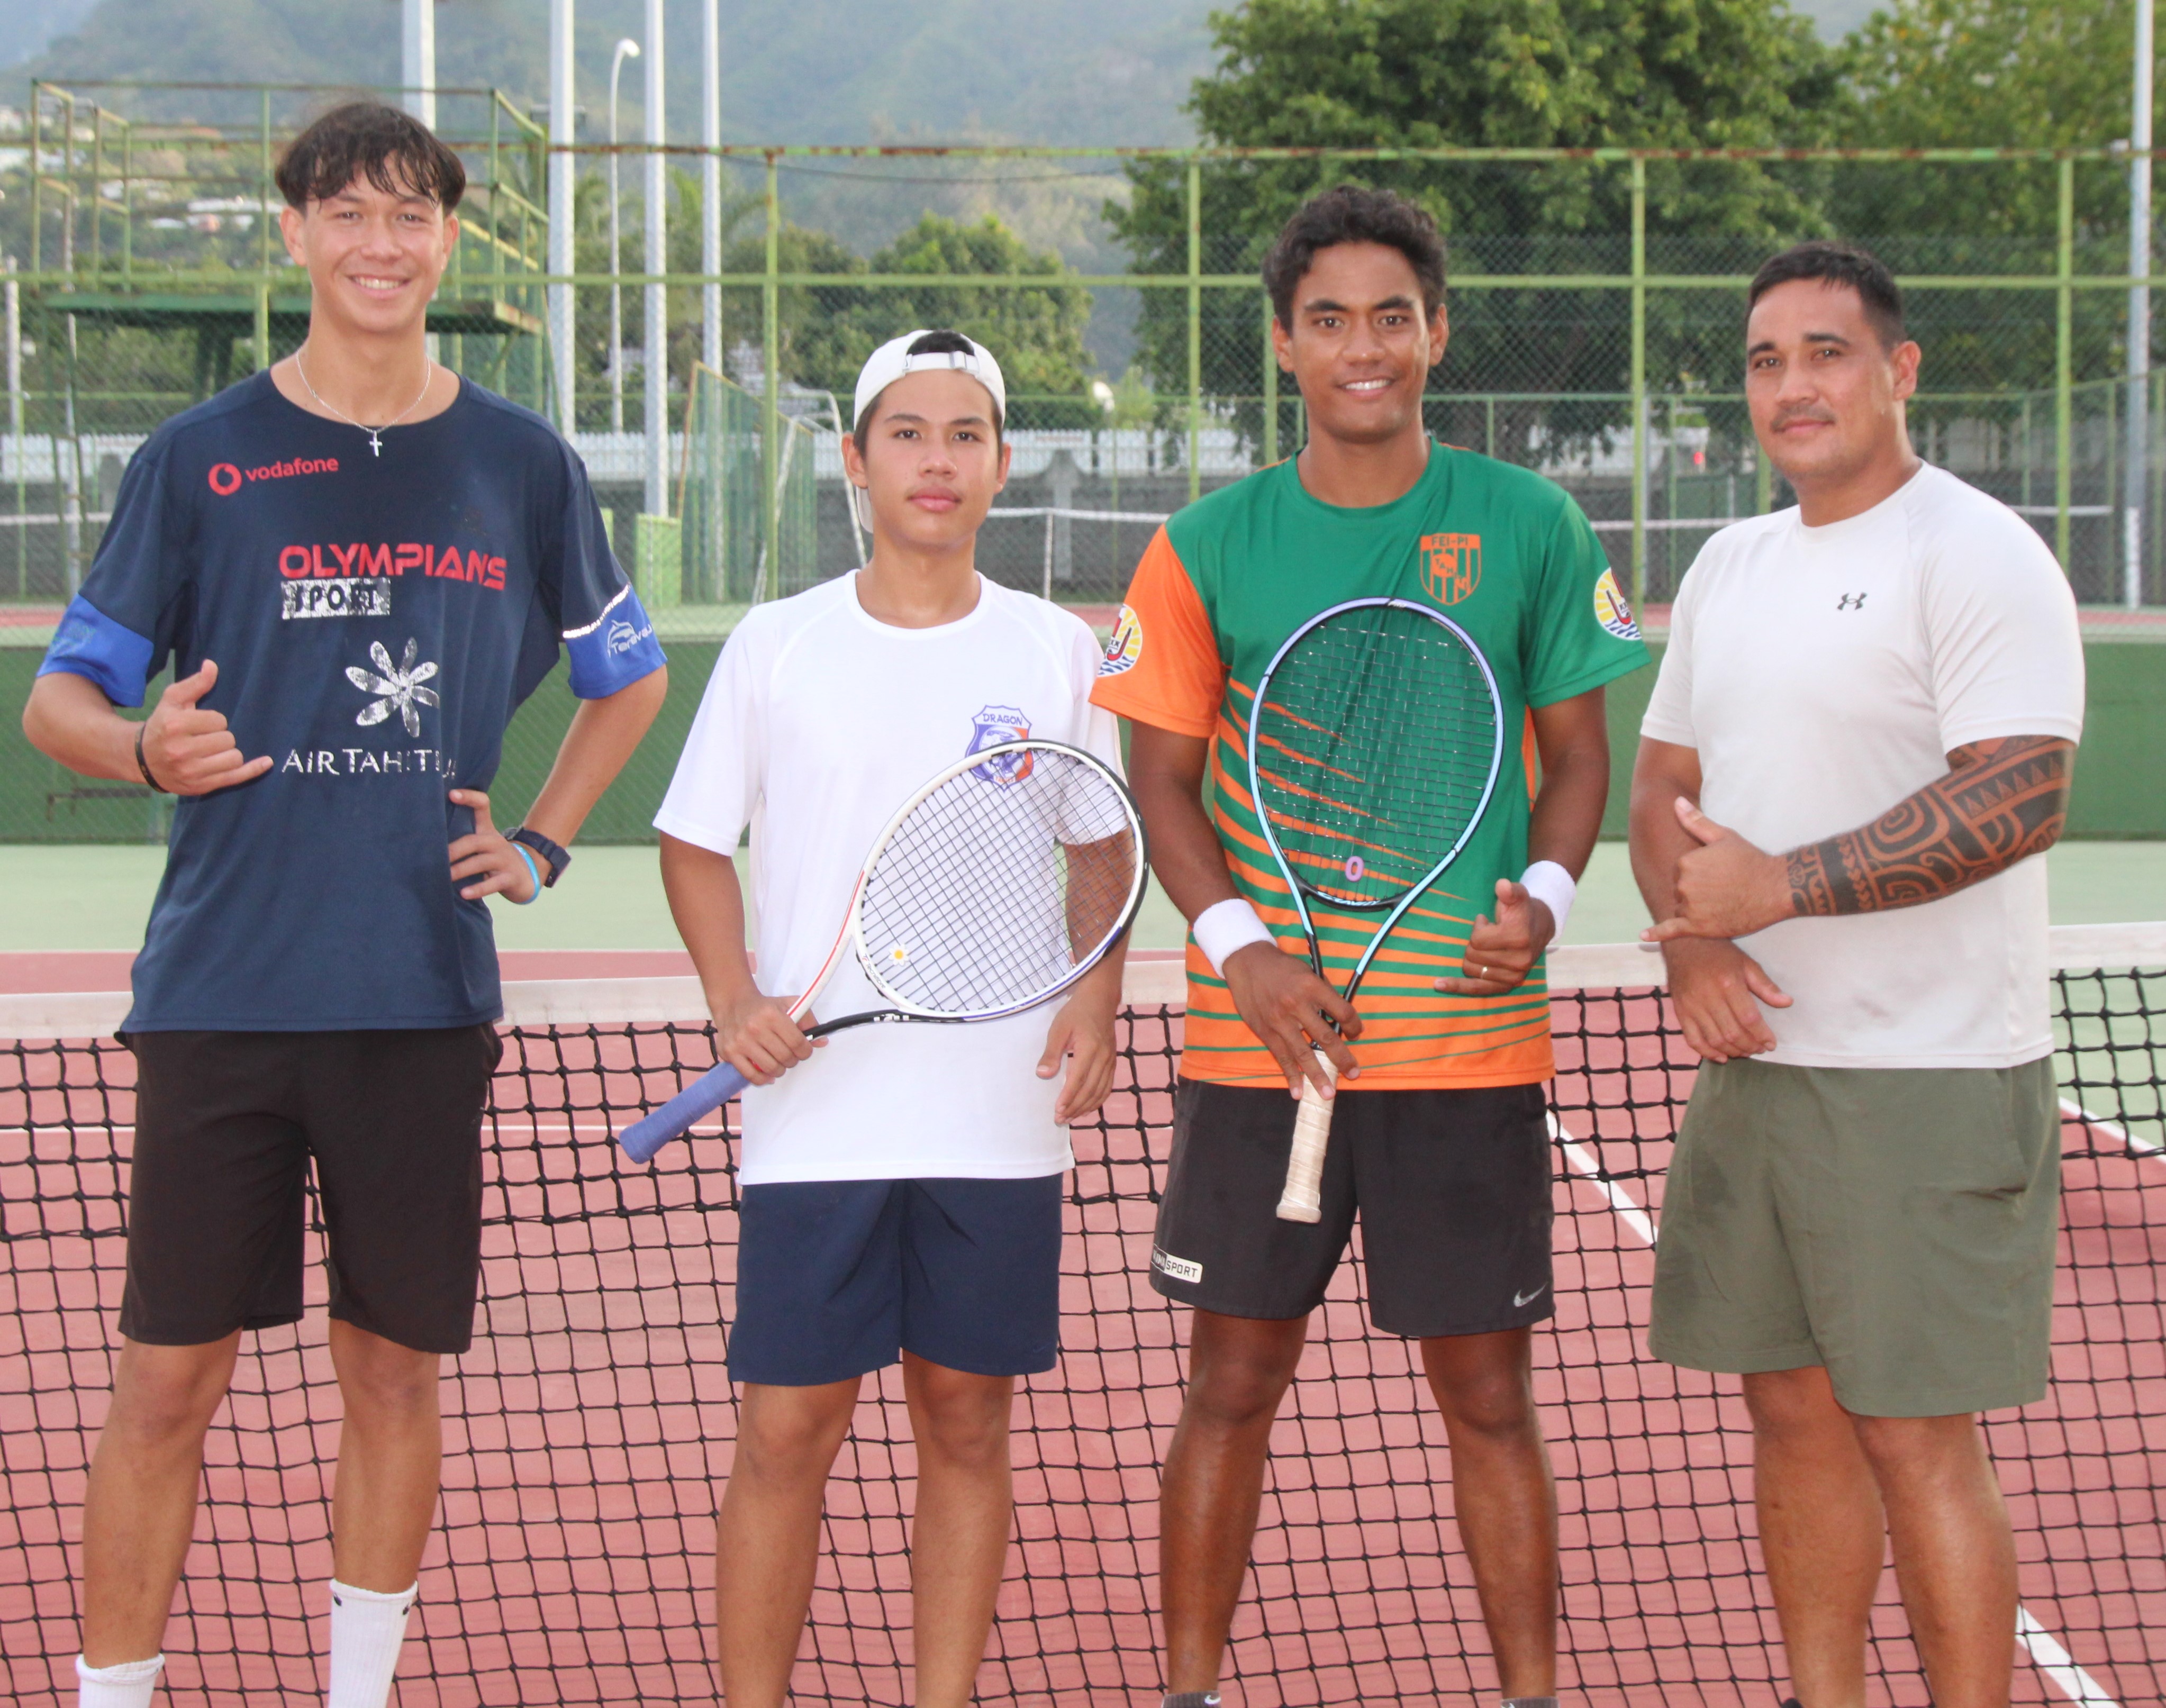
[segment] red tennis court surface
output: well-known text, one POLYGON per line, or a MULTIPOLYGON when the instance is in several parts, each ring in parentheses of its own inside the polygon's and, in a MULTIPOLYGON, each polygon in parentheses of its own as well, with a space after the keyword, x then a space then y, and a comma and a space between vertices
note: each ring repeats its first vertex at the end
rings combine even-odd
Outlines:
MULTIPOLYGON (((715 1498, 730 1463, 735 1411, 722 1363, 736 1236, 731 1143, 718 1135, 675 1147, 653 1171, 617 1167, 609 1131, 712 1058, 698 1026, 622 1024, 600 1015, 515 1033, 499 1079, 480 1336, 446 1380, 446 1494, 399 1687, 405 1705, 712 1701, 707 1618, 715 1498)), ((1651 995, 1560 996, 1558 1320, 1541 1342, 1541 1392, 1563 1507, 1566 1700, 1593 1705, 1774 1704, 1781 1659, 1751 1534, 1749 1438, 1733 1383, 1672 1369, 1644 1354, 1650 1219, 1689 1070, 1651 995)), ((1131 1010, 1123 1082, 1096 1126, 1076 1131, 1061 1368, 1028 1384, 1017 1406, 1018 1534, 980 1694, 988 1701, 1149 1704, 1162 1686, 1154 1638, 1156 1469, 1179 1410, 1182 1321, 1144 1278, 1167 1133, 1178 1012, 1131 1010)), ((2104 1120, 2070 1124, 2053 1396, 1990 1427, 2019 1528, 2028 1640, 2015 1672, 2019 1702, 2156 1703, 2166 1695, 2166 1542, 2159 1513, 2166 1365, 2159 1289, 2166 1165, 2142 1139, 2104 1120)), ((1406 1343, 1367 1333, 1352 1266, 1317 1319, 1301 1376, 1281 1421, 1228 1698, 1252 1707, 1493 1698, 1493 1674, 1452 1515, 1449 1455, 1406 1343)), ((103 1410, 117 1291, 131 1059, 114 1044, 23 1042, 0 1049, 0 1687, 17 1703, 51 1704, 72 1678, 82 1471, 103 1410)), ((166 1647, 174 1700, 227 1704, 320 1700, 315 1614, 329 1570, 326 1495, 339 1415, 318 1313, 300 1328, 255 1336, 213 1442, 197 1545, 166 1647)), ((869 1389, 830 1496, 827 1558, 795 1684, 798 1700, 890 1705, 906 1701, 908 1445, 894 1373, 869 1389)), ((1926 1696, 1890 1585, 1876 1623, 1874 1701, 1913 1707, 1926 1696)), ((2143 1088, 2086 1081, 2100 1062, 2151 1062, 2148 1043, 2074 1057, 2071 1098, 2126 1118, 2143 1088)))

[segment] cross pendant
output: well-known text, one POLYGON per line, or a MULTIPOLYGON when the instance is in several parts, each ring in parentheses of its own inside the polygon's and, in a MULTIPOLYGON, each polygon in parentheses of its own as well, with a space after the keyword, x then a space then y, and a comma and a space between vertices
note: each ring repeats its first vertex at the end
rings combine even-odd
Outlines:
POLYGON ((369 435, 372 455, 380 457, 381 451, 381 443, 380 435, 376 430, 369 430, 369 435))

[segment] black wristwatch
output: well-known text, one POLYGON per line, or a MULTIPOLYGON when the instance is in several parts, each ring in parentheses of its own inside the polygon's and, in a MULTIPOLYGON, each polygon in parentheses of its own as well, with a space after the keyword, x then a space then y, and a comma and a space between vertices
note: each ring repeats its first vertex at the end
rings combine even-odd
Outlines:
POLYGON ((542 880, 543 888, 552 888, 570 864, 572 856, 562 846, 540 833, 522 825, 506 833, 508 840, 520 843, 541 856, 547 863, 548 872, 542 880))

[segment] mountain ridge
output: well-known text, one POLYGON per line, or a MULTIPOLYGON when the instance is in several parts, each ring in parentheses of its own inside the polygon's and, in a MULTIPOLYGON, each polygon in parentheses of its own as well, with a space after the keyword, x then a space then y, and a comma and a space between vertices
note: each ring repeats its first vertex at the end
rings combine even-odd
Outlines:
MULTIPOLYGON (((845 144, 887 140, 1178 144, 1193 136, 1181 103, 1210 60, 1206 0, 958 0, 931 18, 914 8, 869 7, 862 0, 724 0, 722 61, 724 136, 732 141, 845 144)), ((277 0, 103 0, 20 69, 61 82, 112 79, 395 84, 399 74, 396 0, 317 0, 303 8, 277 0)), ((498 87, 530 107, 546 93, 547 0, 461 0, 439 8, 438 83, 498 87)), ((592 0, 579 8, 575 55, 583 134, 599 137, 605 129, 608 66, 617 38, 645 36, 642 0, 592 0)), ((668 0, 664 18, 671 140, 697 139, 701 10, 698 0, 668 0)), ((624 68, 621 107, 626 132, 637 135, 643 121, 642 66, 624 68)))

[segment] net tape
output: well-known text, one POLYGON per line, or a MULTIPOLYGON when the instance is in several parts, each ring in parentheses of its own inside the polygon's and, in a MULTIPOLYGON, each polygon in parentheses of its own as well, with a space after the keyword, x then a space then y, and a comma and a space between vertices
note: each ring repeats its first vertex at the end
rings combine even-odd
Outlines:
MULTIPOLYGON (((729 1465, 736 1412, 723 1367, 737 1199, 732 1140, 711 1130, 653 1171, 619 1168, 607 1134, 712 1062, 694 980, 517 985, 489 1137, 483 1300, 475 1348, 446 1373, 445 1500, 399 1679, 402 1704, 711 1701, 710 1605, 714 1505, 729 1465)), ((1631 949, 1561 951, 1556 958, 1558 1320, 1537 1336, 1538 1383, 1563 1514, 1563 1689, 1588 1705, 1770 1703, 1782 1674, 1778 1639, 1751 1535, 1749 1433, 1734 1383, 1674 1369, 1645 1355, 1646 1288, 1665 1160, 1692 1068, 1644 957, 1631 949)), ((2165 1394, 2166 1110, 2161 1100, 2166 926, 2057 931, 2055 986, 2067 1157, 2052 1395, 1987 1426, 2017 1524, 2023 1604, 2016 1700, 2135 1704, 2165 1698, 2165 1394)), ((1180 1034, 1178 966, 1147 962, 1130 968, 1120 1083, 1099 1119, 1079 1128, 1066 1213, 1062 1365, 1022 1384, 1016 1412, 1017 1530, 980 1698, 1031 1704, 1142 1700, 1161 1687, 1154 1618, 1156 1471, 1180 1409, 1184 1317, 1145 1278, 1180 1034)), ((132 1058, 108 1036, 124 999, 0 998, 0 1686, 25 1705, 71 1701, 83 1470, 104 1410, 122 1255, 132 1058)), ((1409 1344, 1367 1330, 1356 1238, 1277 1424, 1253 1573, 1229 1659, 1229 1702, 1302 1705, 1463 1698, 1494 1677, 1451 1510, 1449 1457, 1409 1344)), ((195 1547, 166 1642, 171 1699, 184 1704, 320 1700, 329 1479, 338 1415, 314 1269, 308 1321, 246 1338, 230 1403, 213 1429, 195 1547)), ((819 1586, 795 1683, 799 1700, 890 1705, 906 1700, 909 1440, 894 1371, 870 1381, 831 1486, 819 1586)), ((1926 1700, 1892 1583, 1883 1584, 1870 1658, 1878 1700, 1926 1700)))

